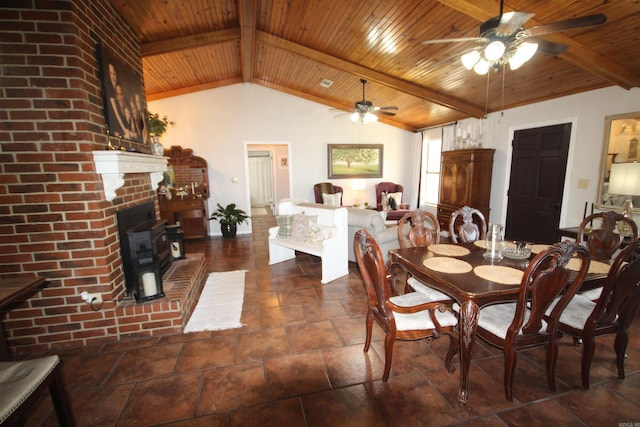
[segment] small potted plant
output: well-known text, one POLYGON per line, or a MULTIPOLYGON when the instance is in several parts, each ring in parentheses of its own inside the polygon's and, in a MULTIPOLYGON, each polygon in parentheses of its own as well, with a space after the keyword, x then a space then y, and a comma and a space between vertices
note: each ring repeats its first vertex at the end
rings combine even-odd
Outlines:
POLYGON ((232 239, 236 237, 237 225, 246 222, 250 217, 245 211, 236 207, 236 204, 232 203, 224 207, 218 203, 217 208, 210 216, 209 220, 217 220, 220 224, 223 238, 232 239))
POLYGON ((147 129, 149 133, 155 136, 160 137, 166 132, 168 125, 173 125, 175 122, 170 121, 166 115, 162 117, 157 113, 152 113, 147 110, 147 129))
POLYGON ((152 140, 151 139, 153 153, 157 155, 162 155, 164 151, 163 147, 159 141, 159 139, 166 131, 169 125, 174 125, 174 122, 170 121, 166 115, 162 117, 157 113, 152 113, 147 110, 147 130, 152 140))

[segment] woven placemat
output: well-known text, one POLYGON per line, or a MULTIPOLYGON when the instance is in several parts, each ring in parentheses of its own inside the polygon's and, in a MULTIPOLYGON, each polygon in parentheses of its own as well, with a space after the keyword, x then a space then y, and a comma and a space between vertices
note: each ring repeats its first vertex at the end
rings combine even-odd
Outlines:
MULTIPOLYGON (((486 241, 484 240, 477 240, 473 243, 477 246, 481 248, 486 249, 486 241)), ((504 241, 503 244, 504 247, 514 247, 516 246, 515 242, 509 241, 504 241)))
POLYGON ((502 284, 511 285, 519 285, 522 279, 523 271, 513 268, 504 266, 488 265, 474 267, 474 273, 479 277, 486 280, 502 284))
MULTIPOLYGON (((609 270, 611 266, 603 262, 597 261, 591 261, 589 266, 588 273, 593 274, 608 274, 609 270)), ((578 271, 581 265, 581 261, 577 258, 573 258, 567 263, 567 268, 574 271, 578 271)))
POLYGON ((464 256, 469 254, 471 252, 467 248, 460 246, 448 244, 435 244, 428 247, 429 251, 439 255, 452 256, 464 256))
POLYGON ((432 270, 445 273, 457 274, 466 273, 472 271, 472 266, 465 261, 460 260, 455 258, 443 257, 432 257, 424 260, 423 263, 424 266, 432 270))
POLYGON ((549 248, 551 246, 547 244, 535 244, 531 246, 531 252, 535 254, 537 254, 549 248))

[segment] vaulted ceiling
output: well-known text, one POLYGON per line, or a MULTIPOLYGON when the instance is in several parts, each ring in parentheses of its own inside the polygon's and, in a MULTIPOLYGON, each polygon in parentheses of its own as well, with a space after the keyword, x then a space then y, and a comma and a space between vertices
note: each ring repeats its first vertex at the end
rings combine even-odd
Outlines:
POLYGON ((111 0, 114 6, 139 36, 147 100, 154 100, 244 82, 260 85, 323 104, 330 108, 352 111, 355 102, 362 99, 361 79, 367 79, 366 98, 376 106, 398 106, 395 117, 382 116, 379 121, 411 131, 527 104, 613 85, 628 89, 640 86, 640 0, 505 0, 504 11, 524 11, 536 14, 523 26, 527 28, 577 17, 601 13, 607 16, 606 24, 544 35, 543 40, 569 45, 568 51, 554 55, 538 51, 532 59, 517 70, 504 69, 481 76, 462 67, 460 55, 476 45, 470 42, 422 44, 425 40, 478 36, 479 25, 500 13, 500 2, 495 0, 173 0, 111 0), (334 82, 328 89, 320 85, 325 78, 334 82))

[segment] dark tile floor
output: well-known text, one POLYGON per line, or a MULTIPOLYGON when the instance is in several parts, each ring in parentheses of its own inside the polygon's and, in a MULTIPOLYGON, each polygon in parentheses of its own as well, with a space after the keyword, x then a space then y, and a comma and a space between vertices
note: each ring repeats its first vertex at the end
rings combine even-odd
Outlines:
MULTIPOLYGON (((214 238, 204 242, 187 242, 187 252, 206 252, 209 271, 248 270, 242 320, 246 327, 227 331, 184 334, 128 341, 62 352, 64 375, 79 426, 430 426, 453 425, 496 426, 512 425, 619 426, 640 421, 640 315, 635 318, 626 364, 627 379, 617 380, 612 337, 600 338, 591 372, 592 388, 587 392, 580 387, 580 348, 572 345, 571 339, 563 339, 558 360, 556 393, 547 389, 542 348, 519 352, 513 403, 505 401, 502 383, 503 359, 501 352, 482 343, 476 347, 470 374, 470 398, 466 407, 457 404, 458 371, 450 376, 442 366, 448 340, 436 340, 430 347, 425 341, 396 343, 391 378, 385 383, 380 380, 383 367, 383 331, 376 326, 372 350, 363 354, 365 298, 356 265, 350 265, 350 275, 325 285, 320 284, 320 260, 305 255, 269 268, 265 229, 275 223, 273 217, 255 217, 253 235, 243 235, 232 241, 214 238)), ((33 414, 27 425, 56 425, 49 398, 33 414)))

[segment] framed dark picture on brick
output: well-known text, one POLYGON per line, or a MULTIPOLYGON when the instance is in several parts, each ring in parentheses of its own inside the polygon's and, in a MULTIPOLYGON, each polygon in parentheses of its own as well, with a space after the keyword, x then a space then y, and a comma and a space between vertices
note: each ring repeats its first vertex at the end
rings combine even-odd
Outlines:
POLYGON ((105 118, 105 122, 110 136, 116 137, 141 143, 149 144, 146 126, 146 101, 142 77, 136 74, 132 68, 116 58, 114 54, 98 42, 96 49, 105 118))

